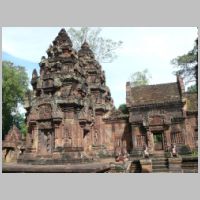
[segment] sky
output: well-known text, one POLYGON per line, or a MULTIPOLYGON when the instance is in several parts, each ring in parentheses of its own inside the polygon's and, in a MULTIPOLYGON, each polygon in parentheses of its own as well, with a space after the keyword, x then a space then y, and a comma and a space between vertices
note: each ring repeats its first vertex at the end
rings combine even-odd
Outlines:
MULTIPOLYGON (((184 54, 191 50, 194 45, 194 41, 197 37, 197 27, 102 27, 101 37, 108 38, 117 41, 121 40, 123 44, 121 48, 116 51, 118 58, 111 63, 101 63, 103 71, 105 69, 106 83, 110 88, 112 97, 113 97, 115 106, 117 107, 121 104, 126 102, 126 82, 130 80, 130 77, 133 73, 147 69, 151 75, 150 84, 157 84, 162 83, 175 82, 176 78, 173 72, 176 68, 170 63, 172 59, 184 54)), ((22 59, 34 64, 29 66, 25 66, 30 78, 34 67, 39 71, 39 63, 43 55, 46 56, 46 51, 51 43, 55 38, 62 27, 52 27, 54 28, 47 27, 41 28, 43 27, 4 27, 2 30, 2 50, 7 53, 17 58, 22 59)))

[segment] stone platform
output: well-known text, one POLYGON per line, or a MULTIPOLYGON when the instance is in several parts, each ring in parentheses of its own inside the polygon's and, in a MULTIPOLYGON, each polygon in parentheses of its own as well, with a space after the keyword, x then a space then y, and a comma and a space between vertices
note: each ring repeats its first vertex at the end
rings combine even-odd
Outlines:
POLYGON ((102 173, 109 170, 110 168, 110 164, 108 163, 102 163, 98 162, 100 163, 92 163, 76 164, 56 165, 37 165, 19 164, 15 163, 5 164, 2 165, 2 172, 5 173, 102 173))

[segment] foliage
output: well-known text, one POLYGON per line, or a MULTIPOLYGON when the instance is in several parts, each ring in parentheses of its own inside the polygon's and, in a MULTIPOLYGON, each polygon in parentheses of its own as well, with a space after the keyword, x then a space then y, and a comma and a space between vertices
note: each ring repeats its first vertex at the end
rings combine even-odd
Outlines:
POLYGON ((187 91, 190 92, 197 92, 197 88, 196 84, 194 85, 190 85, 192 86, 188 87, 187 91))
POLYGON ((91 49, 94 53, 97 61, 98 60, 100 62, 106 62, 110 63, 111 62, 115 59, 117 58, 116 52, 115 51, 121 46, 123 42, 122 41, 118 41, 116 42, 110 39, 107 39, 100 36, 100 34, 102 30, 101 28, 95 28, 83 27, 79 29, 71 28, 70 27, 67 31, 69 34, 73 42, 73 47, 78 51, 81 47, 81 46, 84 42, 86 40, 90 46, 91 49))
POLYGON ((3 130, 2 131, 2 136, 4 137, 12 125, 13 121, 13 116, 12 118, 11 112, 16 111, 16 109, 19 103, 23 103, 23 98, 28 88, 28 76, 26 72, 24 67, 18 66, 14 66, 12 62, 3 61, 2 66, 3 78, 2 91, 2 122, 3 120, 2 126, 3 130))
POLYGON ((188 84, 190 82, 196 81, 197 84, 198 70, 198 39, 196 39, 194 45, 193 49, 186 54, 183 55, 173 59, 171 62, 177 69, 174 73, 180 75, 184 78, 186 84, 188 84))
POLYGON ((192 156, 196 157, 197 155, 198 157, 198 150, 197 149, 192 151, 192 156))
POLYGON ((144 85, 148 85, 151 78, 151 76, 148 70, 149 69, 146 69, 144 70, 140 72, 141 71, 135 72, 135 73, 131 75, 131 85, 132 87, 144 85))
POLYGON ((27 131, 27 126, 25 122, 25 118, 24 114, 18 113, 14 116, 14 122, 19 129, 22 134, 25 135, 26 135, 27 131))
POLYGON ((128 109, 126 105, 127 104, 121 104, 118 109, 124 114, 129 114, 128 109))

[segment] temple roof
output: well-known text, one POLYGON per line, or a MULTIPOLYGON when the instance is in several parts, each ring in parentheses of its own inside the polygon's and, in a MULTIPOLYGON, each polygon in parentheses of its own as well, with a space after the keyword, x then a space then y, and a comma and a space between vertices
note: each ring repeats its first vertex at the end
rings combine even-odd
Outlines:
POLYGON ((133 106, 150 104, 161 103, 169 102, 180 101, 181 99, 181 97, 179 87, 177 82, 173 82, 175 83, 158 84, 154 85, 138 86, 134 87, 131 88, 131 92, 130 101, 131 101, 133 106))
POLYGON ((58 35, 53 42, 54 45, 65 43, 65 45, 70 45, 68 46, 72 47, 72 42, 65 29, 63 27, 58 34, 58 35))
POLYGON ((187 111, 192 112, 198 111, 198 102, 197 93, 193 93, 187 92, 184 94, 186 98, 187 110, 187 111))
POLYGON ((89 56, 91 59, 95 59, 94 54, 89 45, 86 41, 82 44, 80 51, 79 49, 78 53, 79 57, 85 56, 89 56))
POLYGON ((5 137, 5 141, 13 142, 21 140, 21 134, 18 128, 14 125, 13 125, 6 136, 5 137))
POLYGON ((84 49, 90 49, 89 45, 86 41, 82 44, 81 48, 84 49))

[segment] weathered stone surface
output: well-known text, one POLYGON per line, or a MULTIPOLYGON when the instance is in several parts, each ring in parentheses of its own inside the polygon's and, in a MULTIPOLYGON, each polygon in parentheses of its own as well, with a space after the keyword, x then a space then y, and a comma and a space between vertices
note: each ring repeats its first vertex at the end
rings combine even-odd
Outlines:
MULTIPOLYGON (((150 158, 158 153, 165 156, 164 152, 170 154, 172 145, 176 144, 178 154, 185 154, 186 150, 190 153, 198 148, 197 105, 197 94, 185 92, 183 81, 178 75, 176 82, 172 83, 132 87, 130 82, 126 82, 126 103, 129 113, 125 114, 115 108, 109 87, 106 84, 106 77, 101 65, 95 58, 94 54, 90 48, 89 44, 85 41, 78 52, 73 49, 72 42, 65 30, 61 29, 57 36, 47 50, 47 58, 43 56, 39 64, 40 68, 40 72, 33 70, 31 82, 33 90, 28 92, 25 98, 26 119, 28 130, 24 154, 19 156, 18 163, 38 164, 42 165, 46 164, 51 165, 67 163, 76 163, 91 162, 96 159, 116 156, 129 158, 129 154, 133 157, 142 158, 145 146, 150 158)), ((8 149, 16 149, 16 144, 13 144, 8 138, 13 134, 8 134, 7 139, 3 143, 3 157, 6 158, 8 149)), ((150 160, 144 159, 140 163, 143 168, 143 172, 151 172, 150 160)), ((138 162, 134 164, 137 171, 141 171, 138 162)), ((14 133, 16 140, 20 140, 19 135, 14 133)))
POLYGON ((72 42, 64 29, 61 29, 54 41, 49 47, 47 51, 47 59, 43 56, 40 63, 40 75, 38 75, 36 70, 33 71, 31 83, 34 91, 29 93, 26 99, 27 120, 28 130, 26 141, 26 154, 18 160, 21 162, 31 162, 35 163, 39 157, 45 157, 41 163, 50 162, 51 159, 57 162, 73 162, 73 160, 80 160, 85 158, 94 157, 103 150, 105 155, 108 154, 112 155, 114 150, 112 143, 112 136, 108 137, 107 135, 112 135, 111 131, 108 134, 105 130, 105 123, 103 120, 104 115, 114 108, 109 88, 105 85, 105 74, 100 65, 95 59, 95 57, 88 44, 85 41, 78 53, 72 48, 72 42), (60 159, 55 160, 55 156, 60 159), (96 147, 95 151, 92 146, 96 147))
POLYGON ((176 173, 182 172, 182 158, 180 157, 176 157, 178 158, 169 158, 168 160, 169 168, 169 172, 176 173))
POLYGON ((191 152, 191 150, 197 148, 197 102, 197 95, 185 93, 183 81, 178 75, 177 77, 177 82, 171 83, 152 85, 133 87, 132 88, 130 83, 126 83, 126 100, 127 106, 129 110, 129 121, 131 125, 132 138, 133 148, 133 153, 139 155, 143 147, 147 145, 149 150, 150 154, 154 154, 157 151, 169 151, 172 145, 176 144, 178 153, 184 152, 182 150, 188 147, 188 152, 191 152))
POLYGON ((2 170, 3 173, 47 173, 45 172, 52 173, 99 173, 107 171, 110 169, 110 164, 108 163, 86 163, 84 164, 78 164, 62 165, 62 164, 51 166, 53 165, 33 165, 17 164, 9 165, 7 164, 3 165, 2 170))
POLYGON ((22 139, 23 139, 21 134, 18 128, 14 125, 9 131, 5 138, 5 139, 2 144, 2 152, 3 162, 16 162, 19 155, 23 153, 25 146, 24 148, 24 143, 22 139))
POLYGON ((151 159, 141 159, 140 162, 141 167, 142 171, 142 173, 151 173, 152 171, 152 163, 151 159))

